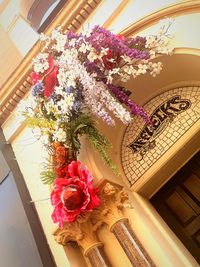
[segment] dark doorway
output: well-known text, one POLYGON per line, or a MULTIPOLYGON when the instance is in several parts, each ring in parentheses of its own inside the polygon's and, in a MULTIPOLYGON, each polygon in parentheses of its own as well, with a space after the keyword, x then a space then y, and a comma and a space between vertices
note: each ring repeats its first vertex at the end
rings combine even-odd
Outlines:
POLYGON ((165 185, 154 195, 150 201, 168 225, 174 232, 197 261, 200 263, 200 151, 179 171, 171 178, 169 182, 165 185))

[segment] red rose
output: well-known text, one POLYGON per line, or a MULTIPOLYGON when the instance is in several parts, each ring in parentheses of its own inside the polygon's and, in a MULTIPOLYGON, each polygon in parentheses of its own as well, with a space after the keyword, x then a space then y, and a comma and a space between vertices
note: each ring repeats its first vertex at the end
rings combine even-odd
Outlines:
MULTIPOLYGON (((100 203, 100 199, 97 195, 98 189, 93 187, 93 180, 92 175, 86 167, 81 168, 81 162, 77 161, 73 161, 67 166, 65 170, 63 169, 66 175, 62 178, 57 178, 54 182, 53 190, 51 193, 51 202, 54 207, 54 210, 52 214, 52 218, 55 223, 59 223, 60 228, 64 226, 64 222, 74 222, 78 215, 84 212, 90 212, 95 208, 99 207, 100 203)), ((63 174, 61 171, 61 177, 63 174)))
POLYGON ((109 50, 108 50, 107 54, 104 56, 102 58, 104 66, 106 69, 111 70, 114 68, 116 68, 119 63, 121 58, 120 59, 120 54, 118 53, 113 52, 115 51, 109 50))
POLYGON ((49 67, 46 71, 45 70, 44 77, 39 74, 35 72, 34 71, 31 75, 31 78, 33 82, 33 84, 36 84, 38 80, 39 81, 44 81, 44 96, 46 97, 50 97, 54 90, 55 86, 59 85, 58 84, 58 81, 57 76, 59 69, 59 67, 54 65, 53 57, 51 56, 50 55, 48 59, 49 67))

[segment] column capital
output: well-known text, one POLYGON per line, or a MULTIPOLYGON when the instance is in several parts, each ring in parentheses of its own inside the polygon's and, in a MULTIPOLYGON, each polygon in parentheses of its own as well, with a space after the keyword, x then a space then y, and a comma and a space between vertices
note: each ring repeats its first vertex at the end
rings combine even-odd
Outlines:
POLYGON ((96 234, 97 229, 101 226, 103 222, 99 221, 100 222, 94 223, 92 222, 91 217, 92 213, 90 214, 91 213, 88 214, 83 216, 79 216, 75 222, 69 223, 65 223, 63 228, 58 228, 53 234, 56 241, 58 243, 64 246, 70 241, 76 241, 83 249, 85 254, 91 247, 95 246, 102 245, 102 244, 99 240, 96 234))
POLYGON ((111 229, 114 224, 119 221, 127 219, 123 214, 123 210, 124 206, 123 203, 128 200, 128 196, 127 192, 124 191, 123 187, 117 184, 109 182, 105 180, 100 184, 100 195, 102 203, 98 210, 95 210, 92 216, 95 220, 103 222, 107 224, 110 228, 111 229))

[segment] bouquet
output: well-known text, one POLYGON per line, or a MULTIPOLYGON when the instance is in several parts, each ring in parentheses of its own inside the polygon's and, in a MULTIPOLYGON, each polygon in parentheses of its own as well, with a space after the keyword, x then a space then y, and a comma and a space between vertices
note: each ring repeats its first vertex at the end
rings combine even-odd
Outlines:
POLYGON ((134 114, 143 117, 146 122, 150 124, 150 120, 143 108, 134 103, 130 96, 129 91, 119 85, 142 74, 149 73, 154 77, 162 70, 162 63, 152 61, 158 54, 169 54, 173 51, 168 47, 169 39, 167 28, 163 27, 159 34, 146 37, 125 38, 124 36, 115 34, 99 26, 95 26, 92 30, 79 33, 68 32, 63 34, 59 29, 53 30, 50 36, 41 35, 41 40, 45 45, 43 50, 33 61, 33 72, 31 76, 33 84, 29 98, 20 104, 20 111, 28 125, 34 129, 39 129, 41 139, 46 138, 44 143, 48 148, 53 158, 53 165, 52 170, 42 172, 41 176, 44 183, 54 183, 51 198, 54 209, 52 219, 62 227, 64 222, 73 222, 82 212, 91 211, 100 205, 97 189, 93 187, 92 176, 88 169, 76 160, 81 146, 80 136, 85 135, 94 147, 98 150, 105 161, 115 170, 115 167, 107 153, 110 144, 104 135, 99 132, 96 126, 95 117, 102 119, 106 124, 114 126, 116 117, 126 124, 130 123, 134 114))

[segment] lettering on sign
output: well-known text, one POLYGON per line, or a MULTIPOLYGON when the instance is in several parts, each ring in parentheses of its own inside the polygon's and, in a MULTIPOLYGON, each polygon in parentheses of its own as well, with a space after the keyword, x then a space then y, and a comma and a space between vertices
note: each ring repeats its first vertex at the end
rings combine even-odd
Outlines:
POLYGON ((142 155, 143 155, 149 150, 155 147, 156 143, 155 140, 170 124, 174 119, 177 115, 186 110, 191 106, 191 102, 187 99, 181 99, 181 95, 175 95, 162 104, 157 108, 154 111, 151 116, 152 125, 145 125, 142 130, 133 142, 129 145, 128 146, 132 151, 134 153, 138 153, 142 155))

